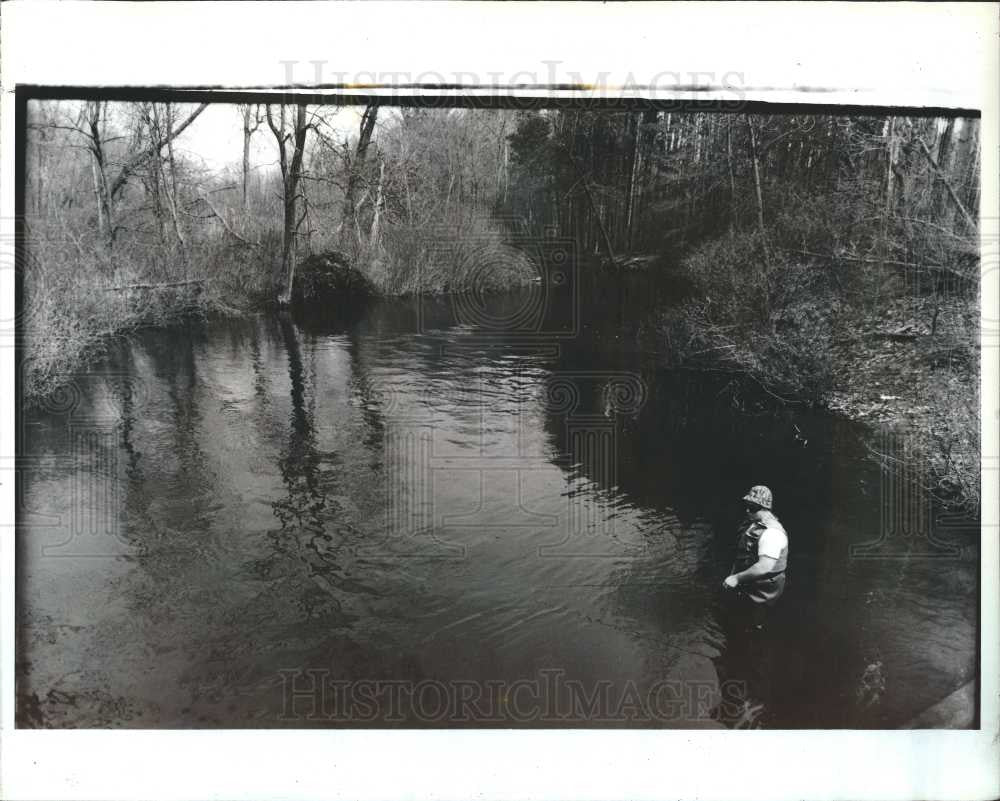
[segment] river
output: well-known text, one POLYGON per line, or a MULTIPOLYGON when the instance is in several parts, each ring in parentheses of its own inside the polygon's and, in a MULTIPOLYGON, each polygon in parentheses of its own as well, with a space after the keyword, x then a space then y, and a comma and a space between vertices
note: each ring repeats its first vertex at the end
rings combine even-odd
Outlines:
POLYGON ((486 298, 377 300, 358 308, 204 322, 137 333, 47 405, 23 418, 17 542, 18 723, 27 727, 592 726, 895 727, 975 677, 979 570, 978 522, 943 516, 918 493, 883 475, 867 450, 873 442, 899 449, 899 442, 824 413, 783 404, 725 375, 663 369, 637 325, 655 299, 640 288, 627 298, 606 289, 566 294, 542 314, 533 290, 486 298), (769 485, 790 539, 788 589, 762 641, 737 650, 721 582, 729 570, 744 491, 757 482, 769 485))

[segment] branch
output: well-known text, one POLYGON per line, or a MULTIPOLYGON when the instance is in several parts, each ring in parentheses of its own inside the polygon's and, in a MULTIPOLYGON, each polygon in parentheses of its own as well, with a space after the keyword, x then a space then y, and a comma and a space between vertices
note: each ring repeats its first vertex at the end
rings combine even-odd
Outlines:
POLYGON ((260 243, 255 243, 244 238, 234 231, 227 223, 224 218, 213 205, 206 194, 202 193, 200 197, 211 210, 220 223, 227 232, 236 239, 251 247, 260 247, 260 243))
POLYGON ((170 142, 177 138, 207 107, 208 103, 202 103, 188 118, 175 129, 167 134, 163 139, 155 143, 150 147, 136 155, 123 166, 118 176, 112 184, 109 193, 109 197, 113 197, 120 192, 125 185, 132 172, 140 167, 143 163, 157 154, 170 142))
POLYGON ((340 181, 334 178, 329 178, 320 176, 316 176, 303 173, 300 177, 304 180, 330 184, 337 187, 343 191, 345 190, 344 184, 340 181))
POLYGON ((137 289, 154 289, 192 285, 200 285, 211 279, 191 279, 187 280, 161 283, 143 283, 109 287, 105 287, 105 291, 123 291, 137 289))
POLYGON ((917 137, 917 141, 924 155, 944 183, 949 195, 962 215, 971 230, 975 232, 978 228, 976 223, 959 199, 954 189, 936 160, 934 159, 922 138, 917 137))
POLYGON ((804 125, 800 125, 786 131, 778 135, 765 144, 759 147, 758 155, 763 156, 767 151, 771 147, 781 139, 791 134, 795 133, 810 132, 816 126, 814 124, 807 127, 804 125))
POLYGON ((244 134, 251 137, 260 127, 263 121, 260 115, 260 108, 258 103, 253 106, 253 112, 254 122, 253 127, 250 127, 250 120, 251 104, 238 104, 237 106, 243 121, 244 134))
POLYGON ((88 132, 77 127, 66 125, 62 125, 55 123, 49 122, 47 123, 27 123, 26 128, 33 130, 41 130, 45 129, 62 130, 77 133, 84 136, 89 136, 88 132))
POLYGON ((276 139, 282 140, 283 136, 283 129, 280 133, 273 121, 270 104, 265 104, 265 117, 268 125, 276 139))
POLYGON ((935 229, 964 243, 975 247, 978 253, 978 243, 973 239, 955 233, 942 226, 926 220, 918 218, 914 218, 903 216, 898 216, 894 218, 907 222, 919 223, 935 229))
POLYGON ((807 403, 803 400, 797 399, 780 395, 773 391, 760 379, 751 371, 745 368, 731 367, 711 367, 695 366, 680 364, 671 369, 681 370, 691 372, 700 372, 721 373, 727 375, 743 375, 755 382, 762 390, 775 399, 785 404, 791 404, 795 405, 807 403))
POLYGON ((872 264, 886 264, 905 267, 913 267, 922 269, 943 271, 968 280, 967 275, 956 269, 945 265, 925 264, 878 258, 856 257, 841 255, 816 253, 810 251, 782 248, 783 251, 834 261, 843 261, 872 264))

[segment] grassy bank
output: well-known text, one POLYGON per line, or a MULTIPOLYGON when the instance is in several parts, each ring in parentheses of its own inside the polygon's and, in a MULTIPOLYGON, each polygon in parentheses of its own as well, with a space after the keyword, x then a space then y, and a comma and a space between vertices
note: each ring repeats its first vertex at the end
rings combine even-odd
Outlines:
POLYGON ((924 273, 910 274, 894 265, 844 260, 837 262, 802 255, 809 247, 792 250, 766 249, 757 232, 742 232, 712 240, 689 254, 682 264, 683 274, 694 290, 679 312, 663 318, 658 333, 666 359, 673 364, 727 369, 751 377, 781 402, 817 405, 883 431, 900 433, 917 465, 899 463, 872 437, 871 453, 889 467, 904 470, 943 503, 976 515, 980 496, 979 308, 978 283, 924 273))
MULTIPOLYGON (((45 406, 45 401, 103 354, 110 342, 142 327, 164 325, 187 319, 243 314, 261 310, 274 303, 280 255, 277 232, 247 232, 248 245, 219 226, 206 226, 196 238, 188 238, 184 245, 124 237, 111 250, 97 237, 65 236, 37 221, 28 235, 23 297, 22 402, 28 407, 45 406)), ((500 291, 524 284, 538 273, 524 254, 507 244, 500 229, 486 215, 471 209, 438 228, 387 224, 377 244, 356 250, 354 264, 382 296, 463 291, 500 291)), ((303 259, 333 243, 314 236, 309 249, 299 253, 303 259)))
POLYGON ((277 250, 265 236, 260 247, 250 248, 207 231, 197 238, 188 239, 183 247, 174 243, 151 243, 124 237, 111 249, 100 238, 60 234, 38 221, 30 225, 26 243, 21 325, 24 345, 21 368, 22 402, 29 407, 38 406, 103 354, 110 342, 141 327, 167 324, 188 318, 241 313, 260 306, 271 297, 271 273, 277 250))

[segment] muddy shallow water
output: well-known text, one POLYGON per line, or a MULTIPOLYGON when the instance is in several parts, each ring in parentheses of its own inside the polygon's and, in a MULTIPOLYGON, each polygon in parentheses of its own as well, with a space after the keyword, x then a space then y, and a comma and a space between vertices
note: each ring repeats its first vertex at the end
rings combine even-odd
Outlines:
MULTIPOLYGON (((363 309, 213 322, 142 333, 24 421, 18 540, 18 722, 24 726, 226 727, 323 726, 640 726, 893 727, 975 677, 978 588, 978 524, 942 516, 905 483, 883 475, 867 453, 871 432, 821 413, 780 406, 721 375, 663 370, 600 302, 559 330, 517 315, 531 304, 523 293, 482 300, 471 312, 448 300, 377 301, 363 309), (731 561, 741 494, 753 483, 768 483, 790 538, 788 589, 764 642, 737 645, 720 584, 731 561)), ((888 437, 884 447, 905 456, 905 442, 888 437)))

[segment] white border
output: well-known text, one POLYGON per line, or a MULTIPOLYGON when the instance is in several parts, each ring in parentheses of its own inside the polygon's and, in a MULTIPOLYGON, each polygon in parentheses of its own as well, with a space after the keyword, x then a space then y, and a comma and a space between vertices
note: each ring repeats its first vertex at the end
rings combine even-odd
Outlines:
MULTIPOLYGON (((575 77, 617 88, 668 71, 724 88, 724 74, 740 73, 739 85, 748 98, 804 102, 965 107, 982 110, 983 234, 1000 242, 998 194, 997 7, 992 4, 681 4, 591 5, 539 4, 85 3, 7 2, 3 7, 2 184, 0 188, 0 235, 8 237, 14 208, 12 91, 14 84, 274 86, 283 82, 280 61, 322 61, 325 79, 348 69, 352 84, 371 81, 371 70, 400 73, 421 84, 466 74, 465 83, 551 83, 575 77), (834 87, 836 94, 802 92, 800 87, 834 87)), ((102 732, 17 731, 13 727, 13 484, 8 480, 13 429, 12 351, 6 338, 0 344, 1 387, 0 480, 2 662, 0 796, 6 799, 229 798, 280 799, 493 798, 721 798, 985 799, 998 797, 998 553, 997 347, 983 349, 983 573, 982 730, 978 732, 102 732)), ((983 321, 997 328, 1000 288, 996 268, 983 276, 983 321)), ((0 271, 0 319, 13 319, 13 275, 0 271)))

